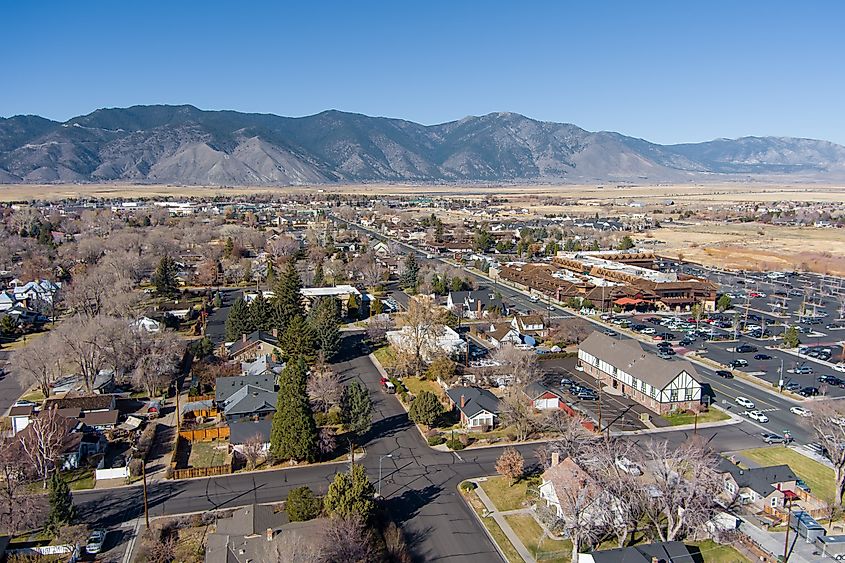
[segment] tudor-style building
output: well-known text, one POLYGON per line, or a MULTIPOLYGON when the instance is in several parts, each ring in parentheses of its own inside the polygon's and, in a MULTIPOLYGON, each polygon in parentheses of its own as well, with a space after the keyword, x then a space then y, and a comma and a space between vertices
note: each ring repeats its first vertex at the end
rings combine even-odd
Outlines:
POLYGON ((645 351, 636 340, 611 337, 599 332, 594 332, 579 346, 578 360, 585 373, 600 380, 658 414, 666 414, 674 410, 687 410, 697 407, 701 402, 702 394, 699 374, 691 362, 679 359, 664 360, 653 354, 645 351))

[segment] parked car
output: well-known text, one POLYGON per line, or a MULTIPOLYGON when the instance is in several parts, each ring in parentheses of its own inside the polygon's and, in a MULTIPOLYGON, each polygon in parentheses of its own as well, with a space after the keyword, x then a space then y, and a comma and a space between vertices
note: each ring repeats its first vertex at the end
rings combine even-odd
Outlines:
POLYGON ((643 334, 647 334, 651 335, 655 334, 656 330, 652 327, 646 327, 640 331, 643 334))
POLYGON ((716 370, 716 375, 726 379, 730 379, 734 377, 734 376, 731 371, 725 370, 716 370))
POLYGON ((755 403, 748 399, 742 396, 738 396, 735 400, 737 404, 747 409, 755 409, 755 403))
POLYGON ((798 382, 792 381, 788 383, 787 383, 784 388, 788 391, 795 391, 800 390, 801 386, 798 382))
POLYGON ((746 353, 757 352, 757 347, 746 344, 743 344, 741 345, 736 347, 736 352, 739 353, 746 353))
POLYGON ((584 400, 595 400, 598 398, 596 394, 593 390, 586 388, 581 388, 576 394, 576 398, 584 400))
POLYGON ((790 412, 798 416, 804 417, 808 417, 812 416, 812 412, 803 407, 799 406, 794 406, 790 408, 790 412))
POLYGON ((637 476, 642 475, 642 470, 633 462, 629 459, 623 456, 618 456, 615 461, 615 465, 622 471, 630 475, 637 476))
POLYGON ((771 360, 772 356, 765 354, 759 353, 761 354, 756 354, 754 357, 755 360, 771 360))
POLYGON ((575 386, 575 381, 569 378, 563 377, 560 381, 561 388, 562 387, 569 387, 571 388, 574 384, 575 386))
POLYGON ((741 359, 736 359, 729 363, 729 365, 733 368, 746 367, 749 365, 748 364, 747 360, 741 359))
POLYGON ((767 433, 765 432, 760 434, 766 444, 770 444, 787 443, 788 441, 786 438, 780 435, 772 433, 767 433))
POLYGON ((746 411, 746 416, 755 421, 760 423, 764 423, 768 422, 768 418, 765 414, 760 411, 756 410, 746 411))
POLYGON ((85 549, 88 554, 96 554, 100 553, 103 547, 107 533, 105 530, 93 530, 88 538, 85 549))
POLYGON ((843 381, 839 378, 835 376, 829 375, 821 375, 817 377, 817 381, 821 383, 825 383, 829 385, 839 386, 843 381))
POLYGON ((794 370, 791 370, 793 373, 801 375, 809 375, 813 373, 813 369, 811 366, 807 365, 797 366, 794 370))
POLYGON ((808 386, 801 389, 798 394, 805 397, 816 396, 819 394, 817 387, 808 386))

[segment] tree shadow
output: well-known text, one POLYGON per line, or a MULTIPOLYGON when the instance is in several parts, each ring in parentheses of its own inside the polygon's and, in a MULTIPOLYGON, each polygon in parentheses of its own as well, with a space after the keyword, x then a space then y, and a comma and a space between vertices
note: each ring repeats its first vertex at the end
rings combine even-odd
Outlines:
POLYGON ((419 490, 413 489, 407 489, 402 494, 394 496, 384 500, 384 509, 393 519, 400 526, 409 520, 417 516, 422 507, 434 501, 442 493, 442 488, 434 485, 429 485, 424 488, 419 490))

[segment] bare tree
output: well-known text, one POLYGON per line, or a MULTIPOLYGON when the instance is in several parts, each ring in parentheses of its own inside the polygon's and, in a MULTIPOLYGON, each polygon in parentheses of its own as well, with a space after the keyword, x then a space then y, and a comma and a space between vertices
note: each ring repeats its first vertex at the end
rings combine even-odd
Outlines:
POLYGON ((539 421, 535 414, 530 402, 522 391, 515 386, 510 386, 500 400, 500 417, 503 423, 514 431, 514 436, 517 441, 524 441, 537 429, 539 421))
POLYGON ((595 441, 590 451, 593 463, 587 465, 587 470, 605 492, 609 494, 612 501, 604 505, 607 513, 603 519, 616 538, 618 547, 624 547, 631 533, 635 531, 644 514, 644 497, 641 491, 641 485, 634 474, 633 468, 623 472, 620 466, 619 460, 635 462, 638 458, 630 440, 600 439, 595 441))
POLYGON ((379 560, 379 554, 374 545, 372 534, 363 519, 356 515, 347 518, 341 517, 335 517, 328 520, 321 539, 321 555, 325 561, 353 561, 357 563, 374 563, 379 560))
POLYGON ((158 389, 169 382, 178 373, 178 365, 185 348, 183 344, 176 335, 170 332, 160 332, 158 333, 143 333, 141 339, 141 352, 137 358, 137 362, 132 374, 135 384, 144 388, 149 397, 153 397, 158 389))
POLYGON ((834 498, 834 506, 838 508, 842 506, 842 497, 845 490, 845 407, 838 401, 829 400, 816 402, 812 409, 813 416, 810 418, 813 430, 819 443, 827 450, 827 454, 833 464, 835 493, 834 498))
POLYGON ((508 342, 494 352, 492 359, 499 364, 499 372, 505 376, 512 376, 514 385, 523 387, 536 380, 538 376, 537 365, 537 355, 531 351, 518 349, 508 342))
POLYGON ((375 343, 380 343, 385 339, 386 333, 394 328, 394 325, 393 321, 388 314, 380 314, 370 318, 367 323, 367 335, 370 340, 375 343))
POLYGON ((557 452, 562 460, 569 456, 577 461, 582 460, 592 452, 601 439, 598 435, 584 427, 585 418, 576 413, 576 416, 569 416, 564 410, 555 410, 548 413, 541 422, 544 429, 553 432, 558 436, 552 441, 544 444, 538 448, 537 453, 542 466, 549 467, 551 452, 557 452))
POLYGON ((367 287, 372 287, 376 286, 385 280, 385 270, 375 255, 371 253, 367 253, 360 256, 358 272, 360 273, 362 280, 367 287))
POLYGON ((241 453, 245 459, 247 464, 247 469, 251 470, 255 468, 259 459, 261 458, 264 453, 264 441, 260 434, 256 434, 246 439, 246 440, 242 446, 241 453))
POLYGON ((51 386, 61 374, 61 364, 59 360, 57 339, 52 333, 48 333, 30 341, 26 347, 13 351, 10 358, 10 364, 11 370, 21 383, 23 388, 26 389, 36 384, 44 396, 49 398, 51 386))
POLYGON ((286 259, 294 255, 300 249, 300 242, 288 235, 280 235, 267 241, 266 248, 268 252, 275 260, 286 259))
POLYGON ((435 306, 431 298, 423 296, 414 296, 409 301, 408 310, 405 316, 405 325, 402 330, 403 334, 403 344, 413 356, 414 362, 414 373, 418 378, 421 374, 424 357, 432 352, 436 344, 436 340, 443 330, 442 316, 435 306))
POLYGON ((340 395, 342 388, 340 377, 331 367, 331 366, 323 361, 318 361, 312 368, 308 379, 307 388, 308 395, 310 400, 315 407, 323 412, 328 412, 329 409, 339 401, 340 395))
POLYGON ((115 343, 125 341, 125 335, 129 328, 125 322, 115 318, 99 315, 91 317, 78 314, 62 322, 54 332, 59 343, 62 355, 67 361, 73 365, 81 377, 87 391, 92 392, 93 383, 100 370, 109 367, 114 364, 115 356, 115 343))
POLYGON ((27 428, 18 434, 21 450, 24 457, 31 465, 38 477, 42 479, 45 487, 50 474, 56 467, 64 448, 65 441, 69 433, 69 427, 68 420, 59 414, 56 406, 44 410, 37 416, 33 418, 27 428))
POLYGON ((715 501, 722 486, 716 470, 717 459, 700 441, 690 440, 673 449, 666 441, 651 441, 644 446, 644 457, 652 475, 652 488, 644 492, 644 512, 661 541, 674 541, 712 518, 717 508, 715 501))
POLYGON ((503 452, 496 462, 496 469, 499 474, 509 479, 509 484, 512 485, 522 477, 524 473, 524 457, 514 448, 508 447, 503 452))
POLYGON ((27 473, 22 465, 15 437, 0 436, 0 528, 5 534, 14 535, 25 529, 31 529, 44 520, 44 496, 30 494, 26 487, 27 481, 26 477, 27 473))

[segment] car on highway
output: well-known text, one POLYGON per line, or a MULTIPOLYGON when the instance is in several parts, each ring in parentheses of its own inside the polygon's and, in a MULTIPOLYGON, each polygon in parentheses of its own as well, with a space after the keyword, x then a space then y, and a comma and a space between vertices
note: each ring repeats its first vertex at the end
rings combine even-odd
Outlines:
POLYGON ((812 412, 803 407, 799 406, 794 406, 789 409, 792 414, 803 417, 808 417, 812 416, 812 412))
POLYGON ((749 418, 759 423, 765 423, 769 420, 767 416, 763 412, 756 410, 752 410, 750 411, 746 411, 745 414, 749 418))
POLYGON ((772 356, 765 354, 759 353, 754 356, 755 361, 756 360, 771 360, 772 356))
POLYGON ((732 361, 731 361, 729 365, 732 368, 746 367, 749 365, 748 364, 747 360, 741 359, 736 359, 732 361))
POLYGON ((716 370, 716 375, 726 379, 730 379, 734 377, 734 376, 731 371, 725 370, 716 370))
POLYGON ((735 400, 737 404, 747 409, 755 409, 755 403, 748 399, 742 396, 738 396, 735 400))
POLYGON ((818 388, 810 386, 799 389, 798 394, 805 397, 817 396, 819 393, 818 388))
POLYGON ((531 303, 535 303, 539 302, 539 298, 536 296, 532 295, 529 299, 529 300, 531 303))
POLYGON ((760 434, 765 443, 770 444, 788 443, 788 440, 783 436, 777 434, 764 432, 760 434))
POLYGON ((104 544, 107 533, 105 530, 93 530, 90 534, 86 543, 85 550, 88 554, 97 554, 101 552, 104 544))

